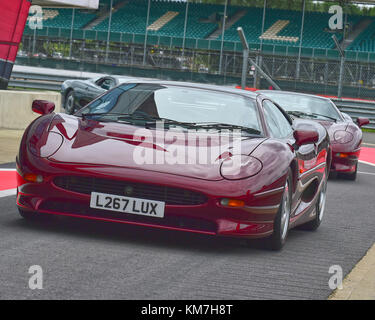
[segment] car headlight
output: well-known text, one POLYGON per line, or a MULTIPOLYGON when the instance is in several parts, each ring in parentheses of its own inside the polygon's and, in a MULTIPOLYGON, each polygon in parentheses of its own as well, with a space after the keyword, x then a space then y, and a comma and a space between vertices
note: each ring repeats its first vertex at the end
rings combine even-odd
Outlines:
POLYGON ((34 136, 30 138, 28 145, 29 149, 31 153, 38 157, 45 158, 51 156, 58 151, 61 146, 62 146, 64 138, 61 134, 54 132, 49 132, 46 139, 38 139, 34 136))
POLYGON ((353 135, 350 133, 346 131, 340 130, 341 131, 336 131, 334 134, 334 139, 336 143, 344 144, 352 141, 353 139, 353 135))
POLYGON ((220 168, 220 172, 223 177, 228 180, 239 180, 251 177, 257 175, 261 171, 263 166, 261 161, 256 158, 251 156, 241 155, 235 155, 228 158, 223 161, 220 168))

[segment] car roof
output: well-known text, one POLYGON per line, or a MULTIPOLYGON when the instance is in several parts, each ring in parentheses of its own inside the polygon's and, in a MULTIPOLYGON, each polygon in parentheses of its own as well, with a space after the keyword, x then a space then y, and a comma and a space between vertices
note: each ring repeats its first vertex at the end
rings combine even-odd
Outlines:
POLYGON ((312 94, 309 94, 297 92, 288 91, 274 90, 259 90, 258 92, 263 95, 267 96, 267 93, 271 93, 295 95, 308 97, 315 98, 327 101, 331 101, 331 99, 324 97, 312 94))

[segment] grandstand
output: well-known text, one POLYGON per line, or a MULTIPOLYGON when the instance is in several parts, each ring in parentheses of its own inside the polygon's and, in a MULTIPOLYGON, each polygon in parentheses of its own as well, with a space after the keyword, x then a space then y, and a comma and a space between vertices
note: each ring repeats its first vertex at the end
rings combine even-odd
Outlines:
POLYGON ((375 52, 375 21, 373 21, 352 43, 348 48, 348 50, 367 52, 375 52))
MULTIPOLYGON (((309 0, 267 0, 265 9, 263 0, 231 0, 225 9, 224 0, 189 0, 188 6, 186 0, 100 0, 98 10, 75 9, 74 18, 72 9, 44 8, 44 28, 36 31, 26 27, 18 60, 19 64, 86 70, 96 72, 121 74, 143 77, 223 84, 238 84, 241 78, 243 53, 237 30, 239 26, 243 28, 250 47, 250 57, 260 65, 283 89, 331 95, 338 95, 338 81, 343 85, 343 92, 349 97, 375 98, 375 10, 362 10, 355 6, 350 6, 346 9, 345 30, 332 31, 327 24, 332 15, 327 12, 331 3, 309 0), (331 38, 335 34, 346 53, 344 64, 340 62, 340 56, 331 38), (307 4, 302 12, 303 1, 307 4)), ((266 88, 268 84, 255 73, 250 71, 247 78, 249 86, 266 88)))
MULTIPOLYGON (((264 43, 283 45, 299 45, 300 39, 301 23, 300 12, 275 9, 268 9, 265 22, 265 32, 279 22, 283 21, 287 22, 275 35, 274 39, 270 38, 262 37, 262 14, 263 9, 259 8, 249 8, 244 16, 228 30, 225 33, 225 40, 238 41, 237 27, 241 26, 244 30, 246 36, 249 43, 260 43, 262 39, 264 43), (250 25, 249 21, 253 22, 250 25)), ((330 16, 328 13, 314 12, 307 12, 305 17, 304 28, 306 31, 304 32, 302 46, 310 48, 330 49, 334 47, 331 34, 335 34, 340 41, 343 36, 341 32, 336 32, 328 31, 328 23, 330 16)), ((360 21, 361 16, 348 16, 348 23, 355 25, 360 21)))
MULTIPOLYGON (((62 8, 58 9, 54 8, 55 9, 45 9, 43 13, 44 13, 43 18, 43 23, 44 27, 51 27, 56 28, 71 29, 72 14, 73 15, 72 9, 68 9, 62 8)), ((90 12, 86 12, 82 10, 76 10, 74 20, 74 29, 81 29, 92 20, 98 16, 94 13, 90 12)))
MULTIPOLYGON (((185 13, 186 3, 182 1, 151 1, 149 23, 146 27, 147 7, 149 0, 113 0, 114 6, 110 29, 112 34, 121 33, 139 35, 145 35, 147 26, 148 35, 167 37, 180 38, 184 36, 185 13)), ((239 42, 236 28, 242 26, 249 43, 257 45, 261 43, 282 46, 298 47, 300 43, 301 11, 274 9, 267 9, 265 21, 265 34, 262 35, 262 22, 263 8, 253 7, 228 6, 227 19, 228 26, 224 34, 224 41, 239 42), (239 12, 239 19, 235 21, 239 12)), ((189 6, 185 38, 199 40, 212 39, 212 35, 217 35, 214 39, 221 40, 221 23, 224 9, 222 5, 192 2, 189 6)), ((331 38, 334 33, 340 41, 344 38, 342 32, 332 32, 328 27, 330 13, 306 11, 302 47, 316 49, 331 49, 335 47, 331 38)), ((99 11, 76 10, 73 28, 78 31, 108 32, 109 18, 108 11, 110 0, 101 0, 99 11)), ((375 21, 359 32, 359 34, 346 49, 350 51, 375 52, 375 21)), ((72 9, 55 9, 45 10, 44 26, 51 28, 71 29, 72 9)), ((374 17, 368 17, 356 15, 348 15, 347 19, 349 24, 355 30, 362 18, 374 21, 374 17)))
MULTIPOLYGON (((189 8, 188 20, 186 34, 186 38, 199 39, 204 39, 217 29, 218 25, 216 15, 223 10, 222 6, 216 5, 192 3, 189 8)), ((147 0, 140 0, 136 1, 131 1, 113 14, 111 28, 114 32, 135 33, 140 34, 145 33, 147 10, 147 0)), ((154 23, 168 12, 178 13, 158 30, 151 30, 150 34, 175 37, 183 37, 185 16, 185 3, 181 2, 154 1, 151 5, 149 25, 154 23)), ((94 30, 101 31, 107 31, 109 22, 107 18, 98 25, 94 27, 94 30)), ((237 8, 231 8, 230 16, 237 8)))

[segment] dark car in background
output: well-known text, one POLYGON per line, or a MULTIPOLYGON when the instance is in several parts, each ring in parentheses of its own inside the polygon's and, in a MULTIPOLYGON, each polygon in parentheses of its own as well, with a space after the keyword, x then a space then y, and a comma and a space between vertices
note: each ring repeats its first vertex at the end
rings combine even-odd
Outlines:
POLYGON ((78 79, 66 80, 62 85, 61 91, 62 99, 62 105, 68 114, 72 114, 74 113, 102 94, 122 83, 125 83, 129 81, 134 79, 118 76, 104 76, 85 80, 78 79))
POLYGON ((338 172, 341 177, 351 180, 356 180, 358 165, 358 159, 360 154, 362 139, 362 132, 361 127, 369 123, 369 119, 365 118, 358 118, 355 124, 349 115, 342 113, 330 99, 313 95, 282 91, 261 90, 259 92, 269 97, 286 111, 291 117, 298 118, 311 119, 316 121, 323 125, 327 130, 329 134, 332 146, 332 162, 330 172, 335 176, 338 172))

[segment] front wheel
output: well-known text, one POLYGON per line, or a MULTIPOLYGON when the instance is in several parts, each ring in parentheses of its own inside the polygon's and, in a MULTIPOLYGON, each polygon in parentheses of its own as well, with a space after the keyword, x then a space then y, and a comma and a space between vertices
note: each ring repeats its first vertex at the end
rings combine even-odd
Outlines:
POLYGON ((272 236, 268 238, 266 244, 269 249, 274 250, 280 250, 284 246, 289 231, 289 227, 291 211, 292 189, 291 190, 292 184, 291 173, 290 171, 284 187, 284 191, 279 209, 274 222, 274 228, 272 236))
POLYGON ((66 112, 69 114, 74 114, 76 108, 75 107, 74 97, 74 93, 71 89, 71 91, 69 91, 66 97, 65 103, 64 107, 66 112))
POLYGON ((18 211, 21 217, 28 221, 37 222, 53 222, 55 219, 54 215, 42 214, 36 212, 26 211, 22 209, 18 208, 18 211))
POLYGON ((26 211, 22 209, 18 208, 18 213, 19 211, 20 216, 26 220, 32 221, 30 220, 36 220, 37 218, 37 214, 32 212, 26 211))
POLYGON ((327 186, 327 180, 324 178, 316 205, 315 210, 316 210, 316 214, 314 220, 311 221, 304 224, 300 226, 300 229, 311 231, 314 231, 318 229, 322 221, 325 211, 326 204, 327 186))

